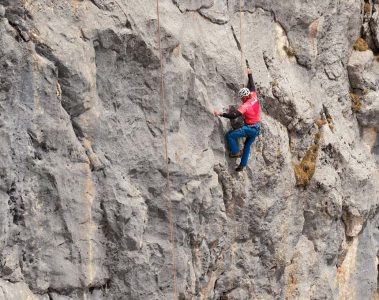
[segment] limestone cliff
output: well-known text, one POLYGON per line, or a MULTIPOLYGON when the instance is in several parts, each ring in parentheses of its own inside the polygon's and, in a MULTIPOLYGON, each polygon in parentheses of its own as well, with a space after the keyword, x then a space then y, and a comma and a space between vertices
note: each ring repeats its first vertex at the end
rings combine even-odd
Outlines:
POLYGON ((378 299, 379 203, 379 0, 337 0, 159 0, 167 131, 169 185, 166 189, 167 175, 164 142, 163 106, 160 99, 160 53, 158 47, 156 1, 128 0, 0 0, 0 299, 66 300, 75 299, 378 299), (211 111, 239 103, 235 93, 245 80, 241 68, 241 55, 250 62, 262 104, 262 135, 254 144, 248 169, 241 174, 233 172, 237 161, 229 158, 223 135, 230 127, 229 122, 214 117, 211 111), (170 216, 173 224, 173 239, 170 239, 170 216))

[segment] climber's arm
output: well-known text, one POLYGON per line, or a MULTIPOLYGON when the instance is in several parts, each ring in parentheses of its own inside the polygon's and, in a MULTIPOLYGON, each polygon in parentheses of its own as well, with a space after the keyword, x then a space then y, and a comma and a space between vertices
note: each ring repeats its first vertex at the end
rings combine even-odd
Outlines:
POLYGON ((250 69, 247 70, 248 74, 248 82, 247 87, 251 92, 255 92, 256 90, 254 81, 252 75, 252 70, 250 69))
POLYGON ((223 113, 216 111, 213 112, 214 116, 219 116, 230 119, 235 119, 239 117, 240 116, 242 116, 242 113, 237 110, 232 112, 227 113, 223 113))
POLYGON ((240 111, 237 110, 232 112, 227 113, 223 113, 219 115, 223 117, 226 118, 231 119, 235 119, 243 115, 242 114, 240 111))

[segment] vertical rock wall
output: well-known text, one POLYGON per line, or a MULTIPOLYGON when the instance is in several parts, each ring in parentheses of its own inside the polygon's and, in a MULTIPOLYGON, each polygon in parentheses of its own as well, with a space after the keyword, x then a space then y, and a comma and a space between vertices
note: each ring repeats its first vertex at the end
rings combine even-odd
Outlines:
POLYGON ((157 34, 156 2, 130 0, 0 0, 0 299, 278 299, 374 299, 378 290, 379 119, 378 0, 306 1, 159 0, 167 119, 170 186, 167 198, 163 118, 159 92, 160 68, 157 34), (214 118, 211 111, 239 103, 235 93, 244 81, 240 65, 241 52, 251 65, 262 102, 262 136, 255 142, 248 168, 242 175, 234 172, 236 161, 228 158, 223 133, 231 128, 227 121, 214 118), (174 241, 169 239, 170 205, 171 201, 174 241), (356 42, 360 36, 363 42, 361 48, 356 42))

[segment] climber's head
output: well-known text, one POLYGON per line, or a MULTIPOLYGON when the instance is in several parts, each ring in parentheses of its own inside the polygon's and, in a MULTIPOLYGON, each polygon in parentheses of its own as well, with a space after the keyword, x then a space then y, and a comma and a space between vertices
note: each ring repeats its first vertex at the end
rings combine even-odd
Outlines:
POLYGON ((251 98, 251 93, 249 89, 247 88, 244 88, 240 89, 240 90, 238 94, 242 101, 244 102, 249 99, 251 98))

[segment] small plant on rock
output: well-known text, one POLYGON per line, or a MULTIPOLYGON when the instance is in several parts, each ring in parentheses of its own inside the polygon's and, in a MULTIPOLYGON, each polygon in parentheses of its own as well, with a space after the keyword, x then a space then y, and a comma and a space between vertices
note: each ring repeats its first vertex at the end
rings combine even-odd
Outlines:
POLYGON ((295 51, 292 47, 284 45, 283 48, 283 49, 286 53, 289 56, 287 57, 292 57, 296 56, 296 52, 295 51))
POLYGON ((274 87, 278 87, 279 84, 277 80, 275 79, 271 82, 271 86, 274 87))
POLYGON ((318 128, 320 128, 326 124, 327 122, 327 120, 325 119, 319 119, 316 121, 316 126, 317 124, 318 128))
POLYGON ((369 15, 371 14, 372 10, 371 4, 367 2, 364 4, 364 14, 369 15))
POLYGON ((354 93, 350 93, 351 100, 352 104, 351 109, 352 107, 352 111, 356 113, 359 112, 362 106, 362 100, 360 95, 354 93))
POLYGON ((360 36, 360 39, 359 37, 353 46, 353 49, 357 51, 362 51, 360 52, 367 51, 369 48, 367 42, 362 38, 360 36))
POLYGON ((305 187, 309 185, 310 181, 313 176, 315 172, 316 166, 316 162, 320 145, 321 135, 320 131, 316 133, 314 138, 314 142, 307 151, 300 163, 295 165, 294 168, 297 185, 305 187))

